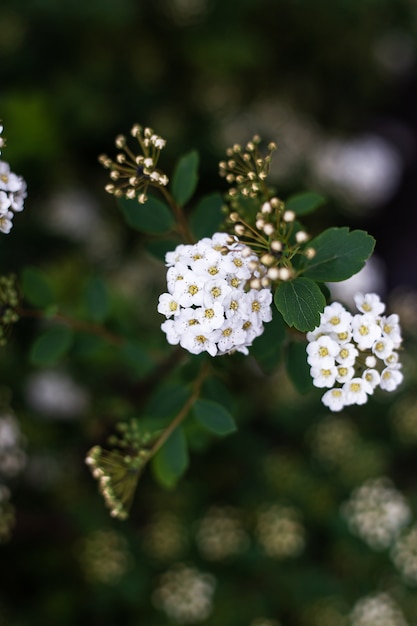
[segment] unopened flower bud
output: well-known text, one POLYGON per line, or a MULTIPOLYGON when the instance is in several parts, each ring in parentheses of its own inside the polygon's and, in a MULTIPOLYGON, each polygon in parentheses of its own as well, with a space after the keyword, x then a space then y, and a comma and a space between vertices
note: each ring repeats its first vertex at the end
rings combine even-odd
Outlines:
POLYGON ((274 256, 268 253, 267 253, 263 255, 262 255, 261 259, 260 259, 263 264, 267 266, 272 265, 275 261, 275 260, 274 256))
POLYGON ((315 249, 310 247, 305 250, 305 254, 308 259, 312 259, 314 258, 316 254, 316 250, 315 249))
POLYGON ((123 148, 126 144, 126 137, 122 135, 118 135, 115 140, 115 144, 118 149, 123 148))
POLYGON ((258 230, 262 230, 264 228, 265 224, 265 220, 261 218, 260 218, 256 220, 255 225, 258 230))
POLYGON ((292 273, 290 269, 285 267, 281 267, 283 268, 279 268, 279 276, 278 274, 279 279, 285 281, 290 279, 292 275, 292 273))
POLYGON ((260 279, 256 278, 255 278, 250 281, 250 286, 252 289, 256 289, 258 290, 262 287, 260 279))
POLYGON ((297 243, 302 243, 306 242, 309 238, 308 234, 304 231, 298 231, 295 236, 297 243))
POLYGON ((268 277, 273 281, 277 280, 279 277, 279 270, 276 266, 268 269, 267 274, 268 277))
POLYGON ((261 212, 264 214, 268 214, 271 213, 272 209, 272 207, 270 203, 269 202, 265 202, 262 206, 261 208, 261 212))
POLYGON ((294 221, 296 216, 295 212, 290 210, 288 210, 284 212, 283 216, 283 220, 288 223, 294 221))
POLYGON ((282 250, 282 245, 281 241, 277 240, 273 240, 270 245, 271 250, 274 252, 281 252, 282 250))
POLYGON ((243 236, 245 232, 245 227, 241 224, 236 224, 234 228, 235 233, 239 236, 243 236))
POLYGON ((273 234, 275 232, 275 228, 272 223, 268 223, 264 225, 263 230, 265 234, 269 236, 273 234))

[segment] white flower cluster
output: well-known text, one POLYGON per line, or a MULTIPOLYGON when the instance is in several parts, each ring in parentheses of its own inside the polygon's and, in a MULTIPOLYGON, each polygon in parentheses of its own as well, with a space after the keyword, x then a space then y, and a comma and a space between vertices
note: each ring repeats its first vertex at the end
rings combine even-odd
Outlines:
POLYGON ((407 626, 407 622, 402 612, 399 607, 394 601, 390 595, 386 593, 379 593, 361 598, 354 606, 349 616, 349 624, 352 626, 407 626))
POLYGON ((409 523, 411 516, 410 508, 406 499, 393 485, 388 478, 381 477, 367 481, 362 485, 354 490, 350 498, 342 507, 342 512, 348 523, 350 530, 356 535, 360 537, 372 548, 376 550, 382 550, 390 547, 405 526, 409 523))
MULTIPOLYGON (((7 234, 10 232, 13 224, 12 222, 15 212, 21 212, 24 207, 24 200, 27 195, 26 188, 26 184, 22 177, 18 176, 10 171, 10 167, 7 162, 0 160, 0 232, 7 234)), ((0 137, 0 155, 1 149, 4 145, 4 139, 0 137)), ((0 136, 3 130, 3 126, 0 125, 0 136)))
POLYGON ((397 351, 402 341, 398 314, 394 314, 387 316, 383 315, 386 306, 375 293, 366 294, 358 293, 354 299, 359 313, 353 315, 337 302, 325 307, 321 317, 320 325, 307 334, 307 360, 311 367, 310 371, 315 387, 330 389, 322 397, 323 404, 333 411, 341 411, 344 406, 364 404, 377 387, 387 391, 394 391, 403 379, 397 351))
POLYGON ((204 621, 210 616, 213 608, 213 596, 217 582, 213 576, 181 563, 175 564, 160 577, 159 585, 153 593, 152 600, 155 607, 165 612, 169 619, 181 624, 192 624, 204 621))
POLYGON ((173 345, 179 344, 194 355, 206 351, 212 356, 222 355, 236 350, 245 354, 255 338, 263 333, 263 323, 272 320, 271 302, 272 296, 270 289, 245 289, 248 281, 257 275, 255 267, 259 267, 259 261, 249 248, 239 242, 236 237, 230 245, 231 236, 224 233, 215 233, 212 238, 205 238, 193 245, 180 245, 172 252, 168 252, 166 256, 168 293, 162 294, 159 298, 158 311, 168 318, 161 326, 167 337, 167 341, 173 345))
POLYGON ((391 557, 394 564, 401 573, 408 584, 415 586, 417 585, 417 524, 414 524, 411 528, 407 529, 396 541, 391 551, 391 557))

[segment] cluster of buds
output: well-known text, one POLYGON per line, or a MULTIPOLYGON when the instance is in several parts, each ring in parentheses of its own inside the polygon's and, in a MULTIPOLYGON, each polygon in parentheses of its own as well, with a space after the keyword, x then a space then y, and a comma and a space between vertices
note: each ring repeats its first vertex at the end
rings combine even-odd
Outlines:
POLYGON ((111 516, 122 520, 128 517, 129 511, 140 474, 150 457, 151 453, 149 447, 150 442, 156 436, 148 433, 140 433, 136 421, 132 420, 131 422, 118 424, 117 429, 121 435, 110 436, 109 443, 121 449, 106 450, 97 445, 90 449, 85 460, 86 464, 90 467, 93 477, 97 479, 99 484, 99 490, 103 497, 107 506, 110 510, 111 516))
POLYGON ((263 203, 256 215, 254 225, 251 224, 249 219, 242 217, 238 210, 233 209, 229 215, 229 219, 233 226, 234 231, 241 241, 245 242, 258 256, 261 264, 266 270, 263 287, 274 282, 289 280, 295 276, 292 261, 295 255, 301 253, 308 258, 313 258, 315 253, 313 248, 304 248, 310 236, 296 224, 296 214, 291 210, 286 210, 285 205, 279 198, 273 197, 263 203))
POLYGON ((265 181, 268 175, 273 152, 276 148, 276 144, 272 142, 268 145, 268 152, 266 156, 262 155, 259 149, 260 137, 256 135, 243 149, 240 144, 236 144, 226 151, 227 160, 220 162, 219 167, 220 176, 224 177, 229 184, 234 185, 229 190, 228 194, 230 198, 236 197, 239 193, 247 197, 254 198, 265 191, 265 181))
POLYGON ((255 253, 259 260, 259 267, 264 269, 262 287, 267 287, 278 281, 286 281, 296 277, 292 260, 296 254, 301 254, 311 259, 315 254, 315 249, 306 246, 309 236, 297 221, 295 212, 287 209, 284 203, 278 197, 272 196, 266 183, 273 152, 277 146, 273 143, 268 144, 268 153, 263 157, 259 150, 260 138, 256 135, 244 148, 237 144, 226 150, 228 159, 219 163, 220 173, 231 186, 227 195, 229 210, 228 220, 235 235, 255 253))
POLYGON ((140 148, 140 154, 134 154, 127 144, 127 138, 123 135, 117 136, 115 140, 116 148, 120 150, 114 161, 106 155, 101 155, 98 160, 104 167, 110 170, 110 177, 113 182, 105 186, 106 191, 118 198, 125 197, 130 200, 136 198, 141 205, 147 201, 147 191, 150 185, 158 188, 165 187, 169 181, 168 177, 156 168, 161 150, 165 147, 166 141, 155 133, 151 128, 143 128, 135 123, 131 130, 131 135, 138 140, 140 148))
POLYGON ((6 333, 11 324, 16 323, 19 318, 16 309, 19 303, 19 297, 16 282, 16 278, 12 275, 10 276, 0 276, 0 346, 5 345, 6 341, 6 333))

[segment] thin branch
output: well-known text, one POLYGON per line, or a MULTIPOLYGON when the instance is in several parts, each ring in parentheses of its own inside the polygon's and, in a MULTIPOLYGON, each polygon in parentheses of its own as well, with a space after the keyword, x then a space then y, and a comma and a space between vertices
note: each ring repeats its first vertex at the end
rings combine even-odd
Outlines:
POLYGON ((25 309, 20 307, 15 310, 20 317, 50 320, 50 321, 64 324, 69 326, 75 330, 99 336, 106 340, 109 343, 116 346, 121 346, 125 343, 125 339, 118 335, 110 331, 99 324, 82 320, 76 319, 61 313, 56 313, 48 316, 44 311, 35 309, 25 309))
POLYGON ((199 375, 195 381, 192 388, 192 393, 180 411, 168 426, 164 430, 150 450, 149 459, 153 457, 166 441, 172 433, 181 423, 185 418, 196 400, 198 399, 202 385, 209 371, 209 364, 205 363, 202 368, 199 375))

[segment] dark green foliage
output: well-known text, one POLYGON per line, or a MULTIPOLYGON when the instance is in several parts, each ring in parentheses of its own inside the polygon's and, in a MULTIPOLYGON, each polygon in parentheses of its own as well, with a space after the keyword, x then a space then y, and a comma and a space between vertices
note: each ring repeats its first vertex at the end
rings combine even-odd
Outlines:
POLYGON ((138 203, 137 200, 129 200, 123 197, 119 201, 119 205, 128 225, 142 232, 150 234, 157 234, 169 232, 175 226, 175 219, 167 205, 153 196, 149 196, 147 202, 143 205, 138 203))
POLYGON ((346 227, 341 228, 330 228, 319 235, 308 244, 316 251, 316 255, 306 265, 303 275, 317 281, 328 282, 345 280, 362 269, 367 258, 372 254, 375 244, 375 240, 365 232, 359 230, 351 231, 346 227))
POLYGON ((179 205, 183 206, 190 200, 194 193, 198 182, 198 175, 199 155, 195 150, 184 155, 179 161, 174 171, 172 179, 172 194, 175 200, 179 205))
POLYGON ((320 318, 320 314, 323 310, 325 305, 325 298, 317 284, 308 278, 302 277, 296 279, 280 283, 275 291, 274 300, 276 307, 279 310, 288 326, 293 327, 301 331, 308 331, 319 325, 320 318))

